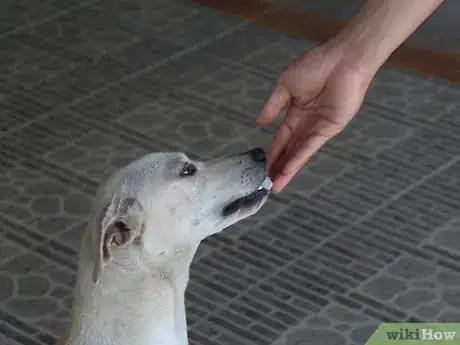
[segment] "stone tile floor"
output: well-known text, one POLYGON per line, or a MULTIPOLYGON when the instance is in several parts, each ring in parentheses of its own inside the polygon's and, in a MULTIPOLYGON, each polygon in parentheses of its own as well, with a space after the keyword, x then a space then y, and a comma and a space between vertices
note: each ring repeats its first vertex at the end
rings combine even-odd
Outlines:
MULTIPOLYGON (((88 213, 88 204, 99 183, 119 166, 151 150, 181 150, 202 158, 261 145, 266 146, 274 129, 256 129, 254 121, 279 69, 311 44, 199 6, 185 0, 93 0, 82 2, 70 0, 35 2, 6 0, 0 8, 0 267, 0 344, 53 345, 61 328, 68 322, 76 262, 76 253, 88 213)), ((360 115, 308 165, 284 193, 272 198, 260 214, 204 242, 195 260, 187 296, 191 344, 305 345, 310 344, 363 344, 381 321, 460 321, 460 135, 460 86, 395 70, 381 70, 370 89, 360 115)))

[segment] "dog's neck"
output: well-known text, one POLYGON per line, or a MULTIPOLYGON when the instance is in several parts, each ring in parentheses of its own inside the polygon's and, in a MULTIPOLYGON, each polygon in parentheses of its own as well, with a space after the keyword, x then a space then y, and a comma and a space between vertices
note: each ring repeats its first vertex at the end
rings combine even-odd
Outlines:
POLYGON ((164 251, 151 253, 135 245, 120 249, 113 253, 113 259, 104 266, 98 281, 94 283, 92 279, 92 272, 95 259, 90 251, 91 245, 90 231, 86 231, 81 248, 71 327, 68 336, 68 345, 120 345, 124 344, 149 345, 187 345, 187 330, 185 312, 184 294, 189 278, 189 268, 199 244, 186 242, 164 251))

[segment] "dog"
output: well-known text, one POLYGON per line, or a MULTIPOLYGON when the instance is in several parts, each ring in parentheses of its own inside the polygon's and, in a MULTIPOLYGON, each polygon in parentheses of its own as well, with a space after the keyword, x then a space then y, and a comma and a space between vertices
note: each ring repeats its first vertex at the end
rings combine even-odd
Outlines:
POLYGON ((189 267, 199 245, 202 240, 257 212, 266 201, 272 184, 266 172, 266 156, 263 149, 256 148, 249 151, 220 158, 203 161, 192 160, 185 153, 155 153, 149 154, 127 165, 114 174, 99 189, 94 199, 87 227, 84 233, 79 256, 75 292, 70 326, 57 344, 64 345, 188 345, 185 303, 185 292, 189 279, 189 267))

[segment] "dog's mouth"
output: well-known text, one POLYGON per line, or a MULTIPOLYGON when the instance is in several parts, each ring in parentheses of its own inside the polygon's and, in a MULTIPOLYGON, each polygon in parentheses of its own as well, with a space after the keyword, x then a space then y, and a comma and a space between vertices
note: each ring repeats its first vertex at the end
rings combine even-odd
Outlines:
POLYGON ((250 209, 260 204, 269 193, 270 189, 273 184, 270 178, 267 176, 258 188, 258 189, 251 193, 230 203, 224 208, 222 213, 223 217, 227 217, 232 215, 240 211, 243 211, 247 209, 250 209))

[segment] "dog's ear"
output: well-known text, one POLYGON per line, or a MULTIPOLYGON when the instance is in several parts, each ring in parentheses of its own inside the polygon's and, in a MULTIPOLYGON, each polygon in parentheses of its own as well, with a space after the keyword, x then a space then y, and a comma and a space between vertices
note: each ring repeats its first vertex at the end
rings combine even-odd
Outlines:
POLYGON ((105 206, 97 220, 99 230, 94 233, 96 237, 93 241, 94 248, 93 257, 93 261, 95 258, 93 273, 93 282, 95 283, 99 280, 104 264, 110 260, 112 256, 112 250, 116 247, 124 247, 130 244, 137 238, 141 236, 144 228, 144 213, 141 206, 137 200, 133 198, 122 198, 114 197, 110 204, 105 206))

